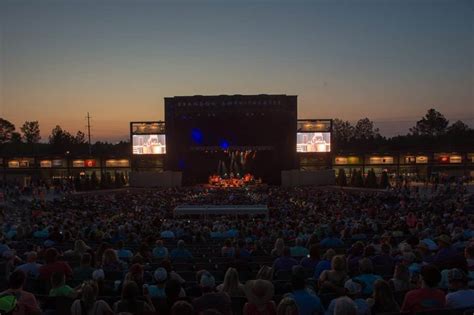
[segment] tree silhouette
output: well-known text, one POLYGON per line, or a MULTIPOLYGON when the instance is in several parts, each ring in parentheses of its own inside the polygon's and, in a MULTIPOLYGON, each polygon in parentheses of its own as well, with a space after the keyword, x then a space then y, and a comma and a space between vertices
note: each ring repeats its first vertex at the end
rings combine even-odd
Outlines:
POLYGON ((21 144, 22 142, 22 138, 20 133, 16 132, 12 132, 10 142, 13 144, 21 144))
POLYGON ((15 130, 15 125, 9 121, 2 118, 0 118, 0 144, 6 143, 11 141, 12 137, 12 134, 15 130))
POLYGON ((351 140, 354 136, 354 128, 350 123, 349 121, 344 121, 337 118, 333 120, 333 128, 332 139, 334 143, 338 146, 343 145, 351 140))
POLYGON ((425 116, 422 119, 418 121, 414 127, 410 128, 410 132, 414 135, 437 136, 442 135, 446 133, 449 122, 442 114, 435 109, 431 108, 427 112, 425 116))
POLYGON ((467 132, 469 132, 470 129, 468 125, 467 125, 463 122, 461 120, 457 120, 457 121, 447 128, 447 132, 452 135, 461 135, 467 132))
POLYGON ((374 122, 367 118, 363 118, 358 121, 354 129, 354 138, 358 140, 367 140, 374 139, 378 137, 380 137, 379 129, 378 128, 374 128, 374 122))
POLYGON ((39 125, 38 121, 25 121, 21 128, 20 129, 23 134, 23 138, 24 138, 26 143, 31 144, 38 143, 41 138, 40 133, 39 125))

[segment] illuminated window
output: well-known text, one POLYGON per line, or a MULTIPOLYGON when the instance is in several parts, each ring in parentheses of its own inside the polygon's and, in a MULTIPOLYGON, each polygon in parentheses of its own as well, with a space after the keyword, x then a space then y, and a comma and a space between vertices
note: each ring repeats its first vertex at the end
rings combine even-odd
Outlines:
POLYGON ((336 157, 335 160, 335 164, 337 165, 341 165, 348 164, 348 160, 347 157, 336 157))
POLYGON ((451 157, 450 155, 449 162, 452 164, 457 164, 462 163, 462 157, 459 155, 452 155, 451 157))
POLYGON ((19 168, 20 166, 20 162, 17 160, 10 160, 12 161, 8 161, 8 167, 11 168, 19 168))
POLYGON ((84 160, 73 160, 72 163, 72 165, 74 168, 83 167, 85 166, 85 164, 84 160))
POLYGON ((40 161, 40 167, 43 168, 51 168, 52 166, 52 161, 50 160, 44 160, 40 161))
POLYGON ((424 164, 428 163, 428 157, 426 156, 417 156, 416 159, 416 164, 424 164))

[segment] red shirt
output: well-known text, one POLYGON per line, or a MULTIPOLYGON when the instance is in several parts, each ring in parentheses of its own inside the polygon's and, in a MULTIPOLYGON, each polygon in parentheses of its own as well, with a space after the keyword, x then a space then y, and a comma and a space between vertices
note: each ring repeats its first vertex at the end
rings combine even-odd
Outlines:
POLYGON ((71 268, 67 262, 61 261, 55 261, 57 262, 47 264, 40 267, 39 270, 39 278, 43 280, 49 281, 51 277, 51 275, 55 272, 62 272, 65 274, 66 278, 71 277, 72 277, 73 272, 71 268))
POLYGON ((416 312, 445 308, 445 293, 441 290, 433 288, 421 288, 419 289, 412 290, 406 293, 404 301, 401 310, 402 313, 407 312, 416 312))

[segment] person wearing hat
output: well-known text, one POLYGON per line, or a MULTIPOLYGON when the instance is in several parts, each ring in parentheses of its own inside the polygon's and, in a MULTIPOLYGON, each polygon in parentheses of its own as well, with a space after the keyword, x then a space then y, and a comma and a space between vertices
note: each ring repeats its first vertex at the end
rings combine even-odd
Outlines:
POLYGON ((228 294, 223 292, 215 292, 215 278, 209 272, 205 272, 201 275, 199 283, 201 290, 203 294, 202 296, 193 300, 193 305, 196 312, 197 313, 203 312, 210 309, 216 309, 224 315, 232 315, 231 300, 228 294))
POLYGON ((446 308, 463 308, 474 307, 474 290, 468 288, 468 277, 465 272, 460 269, 455 268, 448 271, 448 275, 449 287, 450 291, 454 291, 446 295, 446 308))
POLYGON ((247 298, 247 303, 245 303, 243 310, 243 315, 272 315, 276 314, 276 303, 272 300, 274 293, 274 288, 273 284, 269 281, 261 279, 256 280, 251 280, 246 283, 244 291, 247 298))
MULTIPOLYGON (((344 283, 345 295, 341 297, 344 297, 350 298, 356 305, 356 311, 357 315, 365 315, 370 314, 370 309, 368 304, 365 300, 361 298, 362 289, 362 285, 359 283, 350 279, 344 283)), ((338 298, 331 300, 325 315, 333 315, 335 310, 336 303, 338 298)))
POLYGON ((31 315, 42 314, 38 303, 35 297, 32 293, 23 290, 23 286, 27 278, 26 273, 21 270, 15 270, 10 276, 8 282, 8 289, 0 293, 0 314, 10 314, 9 312, 14 315, 19 314, 33 314, 31 315))

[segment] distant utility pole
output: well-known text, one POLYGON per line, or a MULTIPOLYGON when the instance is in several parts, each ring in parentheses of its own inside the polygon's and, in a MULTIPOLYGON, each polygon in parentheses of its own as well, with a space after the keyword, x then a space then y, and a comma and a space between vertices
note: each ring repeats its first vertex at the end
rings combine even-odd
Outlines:
POLYGON ((90 155, 92 155, 91 144, 91 133, 90 118, 91 118, 89 114, 89 112, 87 112, 87 121, 88 137, 89 154, 90 155))

